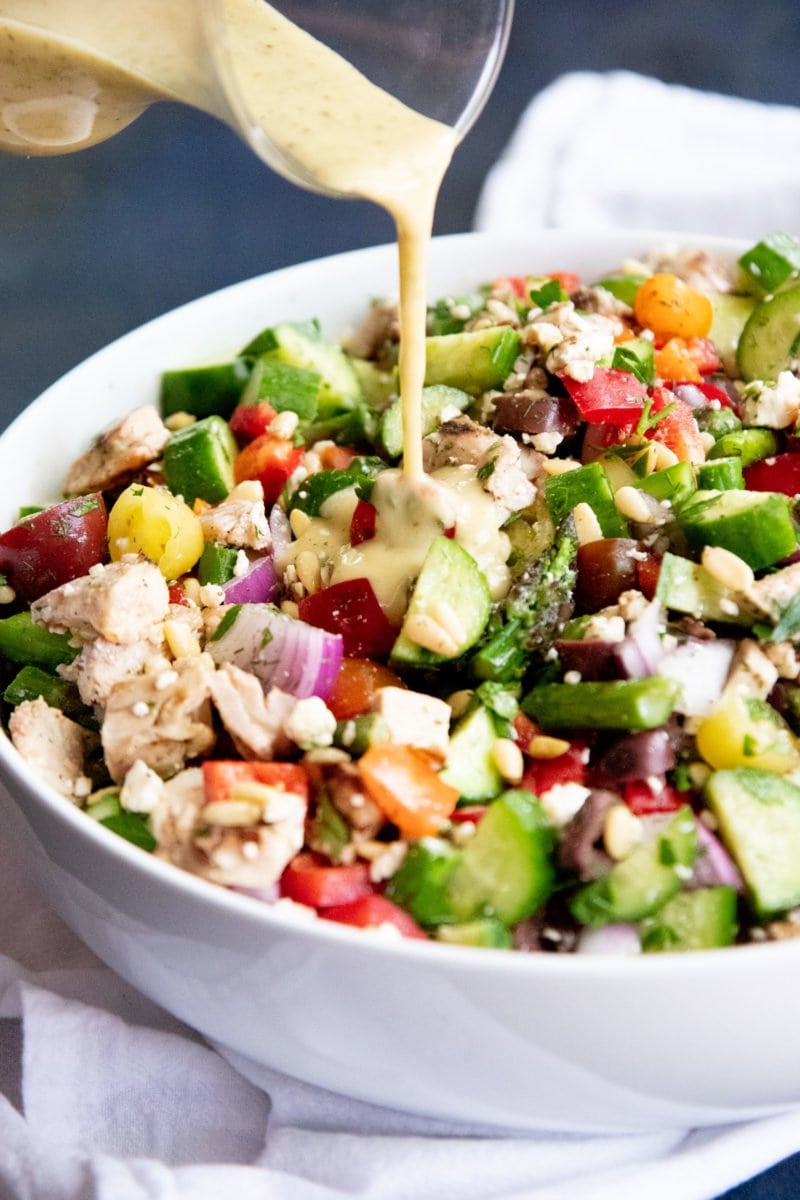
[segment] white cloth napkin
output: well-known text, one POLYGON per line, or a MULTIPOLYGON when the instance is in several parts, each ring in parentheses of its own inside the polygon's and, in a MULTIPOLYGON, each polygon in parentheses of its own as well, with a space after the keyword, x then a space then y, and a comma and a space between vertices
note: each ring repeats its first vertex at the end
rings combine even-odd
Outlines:
MULTIPOLYGON (((707 1200, 800 1148, 800 1110, 756 1122, 710 1130, 595 1137, 546 1134, 524 1136, 422 1119, 343 1098, 213 1048, 112 974, 71 934, 22 876, 12 849, 0 845, 0 1200, 276 1200, 543 1200, 707 1200)), ((566 76, 535 99, 505 157, 490 175, 477 217, 480 227, 617 224, 755 232, 791 226, 800 208, 800 114, 672 88, 623 73, 566 76)))
POLYGON ((643 228, 758 237, 775 230, 800 231, 800 110, 693 90, 623 71, 604 73, 577 72, 563 75, 529 104, 509 145, 487 178, 476 214, 476 228, 508 231, 541 227, 562 227, 586 230, 613 227, 643 228))
POLYGON ((61 922, 23 876, 12 848, 0 843, 0 1190, 1 1200, 257 1200, 459 1200, 569 1200, 707 1200, 800 1147, 800 1112, 710 1131, 673 1130, 622 1136, 510 1135, 418 1118, 337 1096, 213 1048, 106 969, 61 922))

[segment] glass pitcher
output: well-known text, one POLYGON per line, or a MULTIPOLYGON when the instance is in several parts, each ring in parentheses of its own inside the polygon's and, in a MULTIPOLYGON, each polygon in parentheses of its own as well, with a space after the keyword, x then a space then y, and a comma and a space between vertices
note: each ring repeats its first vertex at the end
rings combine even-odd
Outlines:
MULTIPOLYGON (((27 155, 62 154, 94 145, 123 129, 155 101, 170 100, 192 105, 232 125, 270 166, 295 182, 331 194, 364 194, 346 178, 325 177, 310 149, 309 126, 319 145, 329 130, 373 141, 386 111, 376 116, 375 97, 396 99, 396 109, 423 115, 460 137, 478 114, 497 73, 509 31, 513 0, 353 0, 301 0, 270 5, 259 0, 103 0, 0 0, 0 150, 27 155), (340 73, 323 80, 314 54, 322 50, 340 73), (342 96, 357 79, 360 88, 349 107, 342 108, 342 96)), ((405 137, 404 129, 390 125, 389 135, 405 137)), ((408 141, 414 142, 418 129, 408 130, 408 141)))

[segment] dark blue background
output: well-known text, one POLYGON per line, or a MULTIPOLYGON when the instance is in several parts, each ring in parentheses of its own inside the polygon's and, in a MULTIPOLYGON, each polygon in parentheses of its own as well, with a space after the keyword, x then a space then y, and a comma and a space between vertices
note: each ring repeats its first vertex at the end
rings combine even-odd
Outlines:
MULTIPOLYGON (((390 239, 393 233, 384 214, 361 202, 335 202, 300 191, 269 172, 227 129, 198 113, 158 104, 120 136, 95 149, 65 158, 24 160, 5 156, 0 162, 0 428, 61 373, 109 340, 179 303, 232 282, 297 261, 390 239)), ((665 80, 771 102, 800 105, 800 9, 796 0, 582 0, 519 0, 507 59, 492 99, 457 155, 439 201, 437 232, 468 229, 484 173, 501 151, 528 99, 565 70, 627 68, 665 80)), ((727 1200, 795 1200, 800 1194, 800 1156, 728 1194, 727 1200)), ((620 132, 621 148, 631 154, 637 139, 658 135, 638 127, 634 111, 628 127, 620 132)), ((681 162, 664 163, 665 172, 681 171, 681 162)))

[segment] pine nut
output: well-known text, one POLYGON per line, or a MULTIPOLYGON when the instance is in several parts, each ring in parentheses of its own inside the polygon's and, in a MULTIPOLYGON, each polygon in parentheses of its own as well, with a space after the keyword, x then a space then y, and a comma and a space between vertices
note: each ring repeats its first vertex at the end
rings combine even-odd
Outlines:
POLYGON ((572 513, 578 541, 581 546, 603 539, 603 532, 597 517, 590 505, 586 502, 581 502, 573 508, 572 513))
POLYGON ((528 754, 532 757, 544 760, 560 757, 570 749, 570 742, 560 738, 539 734, 532 737, 528 746, 528 754))
POLYGON ((522 752, 513 740, 506 738, 496 738, 492 745, 492 757, 496 767, 505 781, 515 785, 521 781, 524 773, 524 764, 522 752))
POLYGON ((166 428, 173 432, 180 430, 196 423, 196 417, 185 411, 178 411, 167 416, 164 421, 166 428))
POLYGON ((294 508, 290 514, 289 519, 291 530, 296 538, 302 537, 309 527, 311 523, 311 519, 307 513, 298 508, 294 508))
POLYGON ((580 468, 581 463, 571 459, 547 459, 541 464, 545 475, 552 476, 563 474, 580 468))
POLYGON ((606 850, 610 857, 617 861, 625 859, 643 838, 643 827, 641 822, 623 802, 612 806, 607 813, 604 824, 603 841, 606 850))
POLYGON ((732 552, 722 546, 706 546, 703 550, 701 560, 702 566, 716 579, 725 586, 736 592, 747 592, 754 582, 754 573, 749 564, 732 552))
POLYGON ((619 512, 631 520, 641 524, 655 524, 656 515, 648 504, 643 494, 637 488, 626 485, 618 489, 615 495, 615 504, 619 512))
POLYGON ((170 651, 175 658, 200 655, 201 647, 197 636, 182 622, 178 620, 166 620, 163 625, 164 636, 170 651))
POLYGON ((654 461, 654 470, 660 470, 675 465, 679 460, 676 454, 666 446, 657 442, 653 442, 654 451, 653 455, 654 461))
POLYGON ((450 706, 452 711, 452 717, 456 719, 462 716, 466 712, 475 692, 471 689, 462 689, 452 694, 448 697, 447 702, 450 706))
POLYGON ((12 587, 6 584, 0 585, 0 605, 12 604, 16 599, 16 592, 12 587))
POLYGON ((198 820, 202 823, 226 827, 244 827, 256 824, 260 821, 262 813, 262 805, 245 800, 232 800, 213 801, 203 806, 198 813, 198 820))
POLYGON ((317 554, 310 550, 305 550, 298 555, 295 564, 299 581, 303 586, 308 594, 312 594, 320 589, 320 563, 317 554))

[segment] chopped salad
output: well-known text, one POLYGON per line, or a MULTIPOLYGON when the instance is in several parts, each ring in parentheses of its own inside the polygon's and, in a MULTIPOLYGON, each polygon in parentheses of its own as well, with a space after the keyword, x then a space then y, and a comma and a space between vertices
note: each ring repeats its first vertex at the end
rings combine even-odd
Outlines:
POLYGON ((27 508, 0 538, 0 654, 5 724, 16 751, 53 787, 107 828, 185 871, 299 913, 410 938, 518 951, 626 954, 721 947, 800 934, 800 441, 800 243, 781 233, 758 242, 731 268, 705 250, 658 248, 595 281, 564 272, 507 276, 430 306, 422 407, 425 473, 417 480, 402 471, 403 426, 397 391, 398 314, 390 303, 374 303, 343 345, 324 337, 316 322, 279 322, 259 332, 231 362, 170 370, 161 377, 160 407, 144 404, 104 431, 66 473, 57 503, 27 508))

